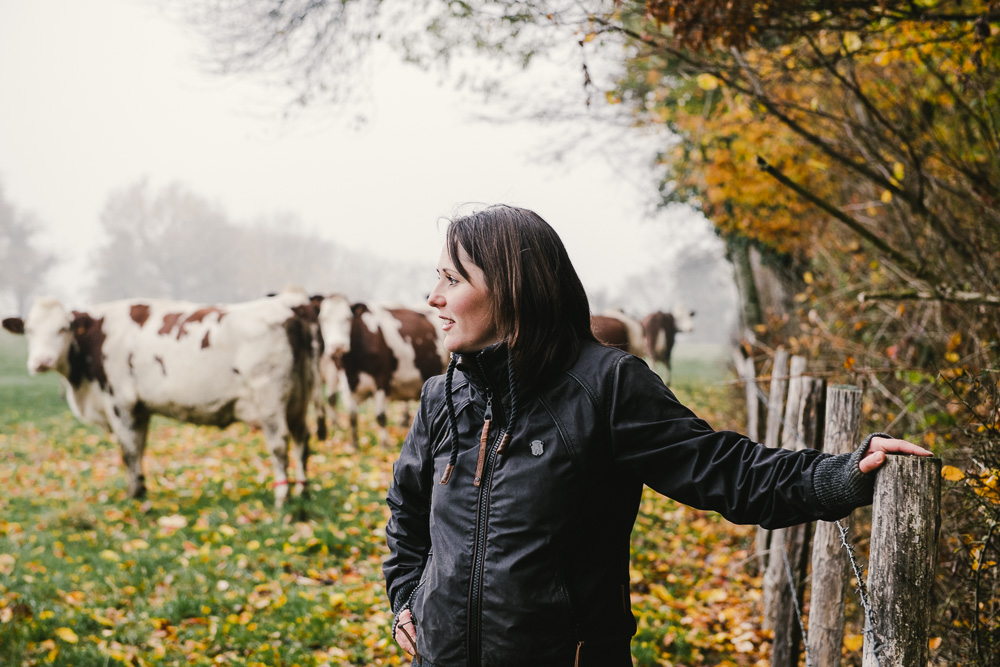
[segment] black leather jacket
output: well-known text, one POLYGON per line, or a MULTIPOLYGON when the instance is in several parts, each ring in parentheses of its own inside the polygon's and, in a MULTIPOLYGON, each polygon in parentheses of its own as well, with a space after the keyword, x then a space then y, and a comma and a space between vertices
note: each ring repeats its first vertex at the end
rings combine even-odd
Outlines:
POLYGON ((396 464, 387 500, 392 513, 386 531, 391 554, 383 566, 394 614, 409 607, 417 627, 416 644, 424 665, 489 667, 587 665, 630 666, 629 642, 637 627, 629 605, 629 541, 644 484, 688 506, 717 511, 731 521, 775 528, 818 519, 835 520, 870 499, 870 489, 859 497, 839 498, 840 481, 818 495, 813 475, 841 471, 847 461, 811 450, 795 452, 764 447, 735 432, 716 431, 688 410, 641 360, 618 350, 587 343, 573 367, 538 387, 519 387, 518 414, 509 447, 499 456, 496 452, 511 406, 503 345, 464 357, 453 377, 452 397, 460 438, 456 469, 447 485, 440 484, 451 446, 444 376, 426 382, 418 411, 396 464), (491 397, 493 420, 488 437, 481 484, 474 485, 487 397, 491 397))

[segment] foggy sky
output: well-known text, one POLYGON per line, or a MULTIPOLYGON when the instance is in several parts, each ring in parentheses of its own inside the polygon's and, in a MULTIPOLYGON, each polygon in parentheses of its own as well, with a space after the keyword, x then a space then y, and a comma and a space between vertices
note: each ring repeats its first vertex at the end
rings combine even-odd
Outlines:
MULTIPOLYGON (((246 221, 291 212, 305 228, 346 247, 396 261, 436 263, 441 241, 441 218, 453 215, 463 204, 504 202, 533 208, 560 232, 588 290, 613 294, 627 302, 632 278, 681 254, 686 243, 711 243, 708 224, 695 214, 670 212, 648 217, 656 182, 646 163, 658 145, 639 146, 630 157, 591 148, 571 153, 562 163, 537 159, 567 139, 567 127, 534 123, 499 124, 473 120, 478 113, 503 113, 472 94, 460 94, 438 76, 401 65, 383 52, 373 64, 369 104, 359 110, 312 109, 283 121, 281 104, 289 91, 266 88, 260 82, 207 76, 194 61, 200 45, 151 5, 137 0, 54 0, 44 3, 0 2, 0 153, 0 175, 8 198, 18 209, 34 213, 46 227, 45 246, 61 257, 50 290, 68 300, 85 300, 86 266, 101 236, 98 216, 109 195, 147 176, 155 189, 176 182, 222 206, 232 219, 246 221), (361 123, 350 122, 360 113, 367 118, 361 123)), ((666 293, 640 308, 667 307, 683 296, 666 293)))

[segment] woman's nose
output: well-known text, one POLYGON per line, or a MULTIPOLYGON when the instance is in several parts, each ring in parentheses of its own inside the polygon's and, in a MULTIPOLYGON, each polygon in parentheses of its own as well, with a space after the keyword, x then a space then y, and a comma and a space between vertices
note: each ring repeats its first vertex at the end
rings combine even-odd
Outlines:
POLYGON ((427 298, 427 302, 430 306, 435 307, 440 307, 443 303, 443 299, 436 289, 429 294, 427 298))

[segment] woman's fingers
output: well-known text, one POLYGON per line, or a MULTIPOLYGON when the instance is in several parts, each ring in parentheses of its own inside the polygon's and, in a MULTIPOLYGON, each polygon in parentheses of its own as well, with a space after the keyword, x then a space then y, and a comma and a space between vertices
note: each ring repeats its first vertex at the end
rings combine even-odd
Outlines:
POLYGON ((416 655, 415 641, 416 631, 409 608, 400 613, 399 620, 397 624, 394 638, 401 648, 412 655, 416 655))
POLYGON ((861 472, 866 474, 875 470, 883 464, 885 460, 885 455, 881 450, 867 455, 859 462, 859 468, 861 472))
POLYGON ((933 453, 924 448, 904 440, 878 436, 872 438, 867 455, 859 462, 859 468, 863 474, 874 471, 884 464, 886 457, 886 453, 905 454, 924 456, 929 456, 933 453))

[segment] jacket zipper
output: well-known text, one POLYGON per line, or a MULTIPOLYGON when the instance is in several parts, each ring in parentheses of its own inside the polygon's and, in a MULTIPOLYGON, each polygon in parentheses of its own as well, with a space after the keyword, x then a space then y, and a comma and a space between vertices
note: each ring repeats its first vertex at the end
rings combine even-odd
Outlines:
POLYGON ((485 410, 484 419, 480 440, 480 445, 476 470, 473 483, 478 487, 480 486, 483 473, 489 430, 492 419, 492 399, 493 395, 490 390, 487 394, 487 402, 485 410))
MULTIPOLYGON (((474 547, 469 602, 469 619, 467 639, 469 667, 479 667, 481 646, 481 616, 482 576, 485 559, 486 527, 489 507, 489 489, 495 465, 497 449, 507 428, 500 428, 490 447, 486 446, 489 428, 492 418, 492 390, 488 390, 483 431, 481 435, 479 460, 476 475, 476 485, 480 487, 478 508, 476 537, 474 547)), ((485 385, 489 386, 488 376, 477 357, 477 364, 485 385)))
POLYGON ((482 575, 485 559, 486 527, 489 507, 488 496, 499 443, 506 429, 500 429, 489 450, 485 463, 484 477, 480 491, 476 539, 474 547, 472 581, 470 594, 469 635, 469 667, 479 667, 481 644, 480 638, 481 622, 481 597, 482 575))

